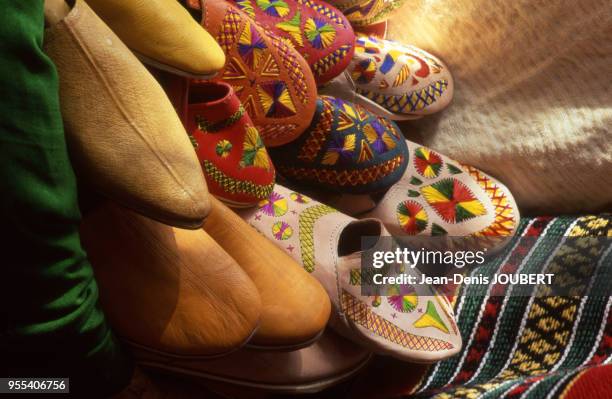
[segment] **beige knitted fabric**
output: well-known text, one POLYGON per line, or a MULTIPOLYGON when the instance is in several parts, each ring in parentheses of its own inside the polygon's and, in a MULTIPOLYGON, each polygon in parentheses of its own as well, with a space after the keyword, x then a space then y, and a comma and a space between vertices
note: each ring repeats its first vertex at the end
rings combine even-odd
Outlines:
POLYGON ((571 213, 611 209, 612 198, 612 5, 608 0, 411 0, 390 21, 388 38, 418 46, 437 55, 447 63, 455 78, 455 97, 449 108, 438 115, 401 125, 406 135, 458 160, 478 167, 505 183, 512 190, 521 209, 530 213, 571 213))

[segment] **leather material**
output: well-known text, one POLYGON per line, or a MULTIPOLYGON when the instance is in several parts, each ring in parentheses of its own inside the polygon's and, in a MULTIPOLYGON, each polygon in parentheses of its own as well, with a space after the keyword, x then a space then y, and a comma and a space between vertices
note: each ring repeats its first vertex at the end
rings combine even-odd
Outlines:
POLYGON ((219 71, 225 63, 225 57, 221 49, 214 40, 191 16, 176 0, 88 0, 87 2, 91 7, 109 26, 121 39, 125 44, 137 52, 164 65, 195 75, 210 75, 219 71))
POLYGON ((202 11, 202 24, 217 41, 225 53, 227 61, 225 66, 216 79, 224 81, 232 85, 260 134, 266 147, 282 145, 296 139, 309 125, 315 112, 316 102, 316 84, 307 62, 296 50, 288 45, 281 39, 267 32, 246 14, 224 0, 188 1, 189 7, 202 11))
POLYGON ((110 202, 86 215, 81 230, 82 241, 92 263, 99 288, 100 301, 106 316, 117 333, 131 345, 147 351, 159 353, 164 357, 194 356, 199 358, 225 354, 238 348, 248 340, 257 326, 261 308, 261 301, 255 285, 232 258, 203 230, 184 230, 170 227, 146 218, 110 202))
POLYGON ((387 189, 399 180, 408 164, 408 151, 402 133, 395 123, 373 114, 361 107, 330 96, 320 96, 317 105, 317 111, 310 128, 295 141, 280 147, 270 148, 269 152, 280 174, 292 183, 331 192, 367 194, 387 189))
POLYGON ((209 210, 208 192, 195 152, 182 125, 164 92, 155 80, 117 37, 93 12, 82 0, 77 0, 69 14, 46 31, 44 48, 57 67, 60 79, 60 102, 72 162, 81 181, 116 201, 149 217, 174 225, 190 228, 199 227, 209 210))
MULTIPOLYGON (((354 213, 364 218, 376 218, 381 220, 390 233, 399 239, 403 237, 426 236, 446 237, 455 241, 454 247, 460 248, 468 245, 479 249, 488 248, 489 254, 502 248, 512 237, 519 225, 520 217, 519 209, 509 189, 497 180, 477 169, 460 163, 430 149, 406 140, 411 159, 409 165, 401 179, 368 209, 354 213), (473 237, 469 240, 464 238, 473 237)), ((355 197, 341 198, 330 198, 329 202, 340 210, 348 212, 355 202, 355 197)))
POLYGON ((374 24, 387 20, 393 12, 404 4, 407 0, 330 0, 329 3, 341 10, 353 26, 357 28, 363 26, 374 24))
POLYGON ((211 212, 204 226, 204 230, 228 252, 232 255, 257 286, 262 300, 262 308, 259 328, 250 343, 257 346, 282 347, 301 346, 315 339, 325 327, 330 315, 330 301, 323 287, 286 253, 267 240, 231 210, 213 197, 211 212))
POLYGON ((357 37, 355 53, 346 71, 332 82, 323 92, 360 104, 378 115, 397 120, 414 119, 438 112, 448 106, 452 99, 454 90, 453 78, 445 64, 434 56, 418 48, 391 41, 361 35, 357 37))
POLYGON ((231 0, 235 5, 273 34, 284 39, 294 47, 307 61, 310 66, 318 85, 324 84, 342 72, 348 65, 354 53, 355 35, 350 24, 342 13, 325 2, 317 0, 293 0, 273 1, 251 0, 231 0))
POLYGON ((169 361, 149 353, 135 352, 136 357, 141 365, 146 367, 191 377, 199 378, 210 381, 221 381, 243 388, 254 388, 277 393, 314 393, 344 381, 362 369, 370 359, 370 353, 328 330, 319 341, 306 348, 290 352, 264 351, 244 348, 228 356, 213 360, 201 361, 182 360, 178 361, 169 361))
MULTIPOLYGON (((386 292, 387 296, 368 296, 362 294, 361 279, 361 238, 366 237, 376 237, 375 250, 392 251, 396 247, 379 220, 373 219, 357 220, 311 198, 277 184, 269 200, 256 209, 243 210, 239 214, 250 224, 299 263, 324 286, 332 302, 332 316, 329 325, 343 335, 379 354, 386 354, 408 361, 428 363, 438 361, 456 354, 461 348, 461 339, 449 301, 433 287, 425 284, 402 286, 402 292, 386 292), (285 233, 279 241, 277 232, 279 224, 285 233), (432 317, 437 320, 437 324, 431 323, 432 317), (432 316, 421 320, 425 314, 432 316)), ((421 281, 420 271, 402 264, 406 273, 421 281)))
POLYGON ((232 206, 252 206, 269 195, 273 189, 275 180, 275 169, 258 132, 230 84, 221 82, 196 83, 190 83, 188 95, 189 103, 187 107, 186 127, 196 146, 196 150, 207 181, 210 193, 232 206))

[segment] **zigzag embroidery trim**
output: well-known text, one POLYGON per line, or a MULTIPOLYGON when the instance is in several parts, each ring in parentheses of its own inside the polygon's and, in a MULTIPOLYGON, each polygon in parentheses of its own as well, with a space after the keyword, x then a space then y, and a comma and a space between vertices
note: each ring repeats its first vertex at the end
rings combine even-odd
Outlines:
POLYGON ((273 190, 275 183, 273 182, 267 185, 259 185, 251 182, 236 180, 226 175, 221 171, 212 163, 209 161, 203 160, 204 172, 218 184, 227 192, 231 194, 248 194, 260 199, 267 198, 273 190))
POLYGON ((389 341, 409 349, 433 352, 453 349, 455 347, 449 342, 424 336, 419 336, 405 331, 391 322, 372 312, 371 308, 346 291, 342 289, 341 298, 341 307, 347 318, 360 325, 379 336, 384 338, 389 341))
POLYGON ((307 272, 312 273, 315 269, 314 233, 314 225, 318 219, 327 214, 337 212, 335 209, 326 205, 316 205, 306 209, 306 210, 299 215, 299 233, 300 245, 303 267, 307 272))
POLYGON ((432 104, 440 98, 448 86, 448 81, 443 79, 435 82, 420 90, 418 90, 399 96, 389 96, 359 88, 355 89, 358 93, 379 104, 393 112, 400 113, 409 113, 421 110, 432 104))
POLYGON ((203 132, 208 133, 212 133, 220 131, 233 125, 241 119, 245 112, 245 109, 241 103, 238 108, 229 118, 213 123, 200 116, 196 116, 196 123, 199 129, 203 132))
POLYGON ((474 236, 481 237, 505 237, 510 236, 518 223, 515 219, 514 214, 514 210, 510 205, 506 193, 491 179, 482 174, 479 170, 471 166, 460 164, 477 182, 491 200, 495 210, 495 217, 494 221, 491 225, 480 231, 475 233, 474 236))
POLYGON ((336 170, 304 168, 297 168, 281 166, 279 168, 286 176, 304 180, 317 181, 323 183, 344 186, 354 186, 362 184, 368 184, 383 178, 392 173, 400 167, 404 160, 403 155, 399 155, 382 164, 369 167, 364 169, 336 171, 336 170))
POLYGON ((351 48, 351 45, 343 45, 338 48, 331 53, 317 61, 312 67, 316 75, 319 76, 325 73, 335 65, 340 59, 344 58, 351 48))

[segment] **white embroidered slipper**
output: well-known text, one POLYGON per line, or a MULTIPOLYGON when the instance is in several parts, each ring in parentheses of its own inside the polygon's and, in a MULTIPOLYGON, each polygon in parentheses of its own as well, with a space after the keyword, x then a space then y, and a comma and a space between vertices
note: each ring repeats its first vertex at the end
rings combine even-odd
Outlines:
POLYGON ((451 101, 453 94, 453 80, 449 70, 438 58, 416 47, 370 36, 359 36, 356 41, 355 52, 350 64, 346 70, 322 89, 321 94, 326 94, 359 104, 376 114, 394 120, 404 120, 417 119, 444 109, 451 101))
POLYGON ((424 146, 406 140, 410 156, 409 164, 402 178, 380 197, 372 196, 352 196, 318 197, 346 213, 364 218, 376 218, 382 221, 389 232, 396 238, 419 235, 424 236, 474 237, 472 244, 487 249, 489 255, 502 248, 514 234, 519 224, 520 214, 516 203, 509 189, 500 182, 477 169, 457 162, 424 146))
MULTIPOLYGON (((431 286, 422 284, 395 286, 396 290, 385 297, 372 295, 362 295, 361 278, 361 238, 366 236, 376 238, 376 247, 386 248, 393 245, 383 225, 376 219, 357 220, 315 200, 277 184, 269 199, 262 201, 257 209, 238 210, 241 216, 261 233, 285 251, 319 280, 329 294, 333 307, 331 325, 336 331, 380 354, 387 354, 404 360, 428 363, 438 361, 456 354, 461 348, 461 338, 448 300, 431 286)), ((420 271, 405 266, 404 272, 420 280, 420 271)))

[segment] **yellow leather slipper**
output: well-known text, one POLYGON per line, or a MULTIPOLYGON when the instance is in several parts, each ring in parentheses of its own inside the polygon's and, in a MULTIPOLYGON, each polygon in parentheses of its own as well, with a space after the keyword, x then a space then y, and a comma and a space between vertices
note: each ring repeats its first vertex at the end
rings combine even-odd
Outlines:
POLYGON ((262 309, 259 328, 247 346, 263 349, 292 350, 309 345, 319 338, 329 318, 331 305, 327 294, 322 286, 289 256, 260 234, 220 201, 212 197, 211 210, 203 229, 232 256, 251 278, 259 291, 262 301, 262 309))
POLYGON ((112 327, 131 347, 166 358, 208 358, 226 354, 242 346, 254 333, 260 316, 261 302, 256 286, 234 260, 203 230, 184 230, 170 227, 141 216, 109 202, 87 214, 81 227, 81 238, 92 264, 98 285, 101 305, 112 327))
POLYGON ((146 216, 168 224, 185 228, 200 228, 209 210, 208 191, 196 154, 184 128, 169 100, 158 83, 122 42, 90 8, 83 0, 76 0, 71 10, 63 0, 46 0, 45 15, 48 28, 45 33, 44 49, 55 64, 59 74, 61 108, 71 160, 80 181, 113 200, 146 216))
POLYGON ((87 2, 91 7, 125 43, 129 47, 136 53, 143 62, 164 70, 187 77, 202 79, 210 79, 225 65, 225 56, 221 48, 216 42, 190 15, 176 0, 88 0, 87 2))

